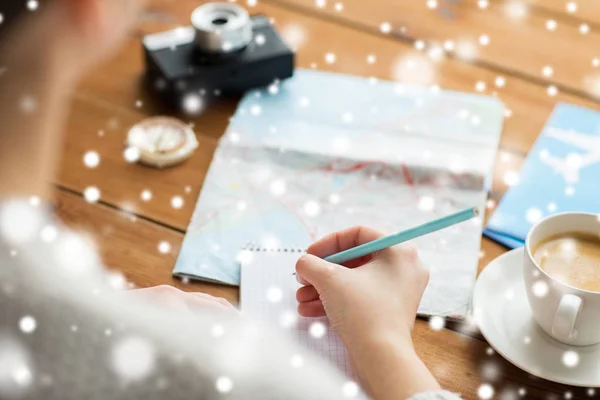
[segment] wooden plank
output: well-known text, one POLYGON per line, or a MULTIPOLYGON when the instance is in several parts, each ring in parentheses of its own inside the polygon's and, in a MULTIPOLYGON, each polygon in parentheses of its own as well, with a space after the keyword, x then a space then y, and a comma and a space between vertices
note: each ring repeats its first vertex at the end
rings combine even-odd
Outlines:
MULTIPOLYGON (((176 228, 182 231, 186 229, 217 143, 215 139, 202 135, 198 135, 199 147, 191 158, 176 168, 159 169, 151 168, 138 164, 130 164, 125 161, 123 154, 125 140, 129 127, 143 118, 143 114, 114 108, 101 103, 78 100, 73 103, 66 134, 66 142, 58 184, 80 193, 90 186, 96 186, 101 191, 101 201, 176 228), (100 157, 100 164, 95 168, 87 168, 83 162, 84 155, 90 151, 96 151, 100 157), (176 209, 171 206, 171 199, 175 196, 183 197, 184 203, 180 209, 176 209), (152 195, 151 201, 143 201, 140 194, 145 190, 149 190, 152 195)), ((223 123, 219 118, 214 123, 223 123)))
POLYGON ((385 36, 380 30, 381 23, 391 23, 392 35, 411 41, 422 40, 426 45, 438 47, 449 40, 458 45, 450 54, 457 57, 461 54, 478 63, 496 70, 500 73, 513 77, 525 76, 540 82, 545 86, 551 84, 582 94, 591 88, 588 79, 596 79, 600 71, 592 65, 592 59, 600 56, 598 49, 600 45, 600 30, 592 29, 584 36, 579 31, 580 22, 573 18, 559 21, 556 31, 546 30, 546 22, 552 17, 536 12, 537 8, 526 9, 521 18, 514 17, 509 10, 518 2, 503 3, 489 2, 487 9, 479 9, 475 4, 445 0, 438 0, 436 9, 428 9, 426 1, 409 1, 379 0, 376 5, 359 0, 347 0, 343 2, 343 11, 337 11, 332 1, 322 8, 317 7, 314 0, 266 0, 271 4, 290 6, 294 10, 324 16, 351 26, 385 36), (542 76, 541 69, 547 65, 553 66, 554 74, 550 77, 542 76), (491 40, 487 46, 480 45, 479 37, 486 34, 491 40), (457 52, 459 48, 473 50, 457 52), (457 43, 466 43, 462 47, 457 43))
POLYGON ((100 204, 89 204, 80 196, 58 189, 56 193, 56 214, 69 227, 89 234, 96 244, 106 267, 124 274, 126 278, 138 287, 148 287, 166 284, 174 286, 186 291, 203 292, 219 297, 225 298, 235 304, 239 301, 237 288, 197 282, 184 283, 172 277, 171 272, 183 238, 183 234, 131 215, 100 204), (158 246, 163 240, 171 244, 171 251, 165 254, 158 251, 158 246))
MULTIPOLYGON (((538 8, 540 12, 547 12, 556 16, 556 18, 564 19, 577 19, 589 24, 600 25, 600 4, 598 1, 590 0, 526 0, 525 3, 531 6, 538 8), (576 8, 573 13, 571 6, 568 6, 569 3, 576 3, 576 8)), ((600 26, 592 27, 592 29, 598 29, 600 26)))

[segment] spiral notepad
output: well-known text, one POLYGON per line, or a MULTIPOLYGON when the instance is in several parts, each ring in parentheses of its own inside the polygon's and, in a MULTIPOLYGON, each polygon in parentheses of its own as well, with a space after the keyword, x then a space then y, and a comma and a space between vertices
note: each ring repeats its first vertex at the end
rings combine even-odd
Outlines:
MULTIPOLYGON (((347 376, 352 377, 350 365, 347 355, 346 349, 338 335, 330 328, 326 318, 303 318, 298 315, 297 310, 296 291, 300 286, 293 274, 295 270, 295 263, 304 251, 300 249, 291 248, 268 249, 255 247, 244 249, 240 257, 241 267, 241 278, 240 297, 241 309, 243 313, 268 324, 290 336, 303 346, 337 366, 347 376)), ((301 363, 300 359, 290 361, 301 363)))

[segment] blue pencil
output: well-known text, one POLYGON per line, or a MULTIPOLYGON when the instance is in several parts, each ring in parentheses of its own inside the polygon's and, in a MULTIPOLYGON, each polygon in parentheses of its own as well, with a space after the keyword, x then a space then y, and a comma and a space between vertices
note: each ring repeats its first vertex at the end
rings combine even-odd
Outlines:
POLYGON ((404 242, 451 226, 467 220, 479 215, 478 207, 473 207, 412 228, 387 236, 329 256, 324 258, 326 261, 339 264, 367 255, 404 242))

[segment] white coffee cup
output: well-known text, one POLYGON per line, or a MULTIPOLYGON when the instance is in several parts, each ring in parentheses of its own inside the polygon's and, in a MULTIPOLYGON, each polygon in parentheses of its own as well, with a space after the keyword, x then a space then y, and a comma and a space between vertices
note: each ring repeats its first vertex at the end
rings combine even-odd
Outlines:
POLYGON ((571 345, 582 346, 600 343, 600 293, 576 288, 561 282, 547 274, 535 261, 532 252, 540 242, 550 237, 570 232, 580 232, 596 235, 600 235, 600 223, 596 214, 573 212, 566 212, 547 217, 532 227, 525 240, 524 278, 527 294, 532 311, 534 319, 547 334, 559 341, 571 345))

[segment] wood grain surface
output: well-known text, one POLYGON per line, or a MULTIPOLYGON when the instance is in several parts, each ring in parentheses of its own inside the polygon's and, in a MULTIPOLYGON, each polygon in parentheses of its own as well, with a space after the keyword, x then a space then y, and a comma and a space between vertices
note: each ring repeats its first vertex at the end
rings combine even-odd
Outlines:
MULTIPOLYGON (((467 61, 454 49, 433 64, 435 84, 444 89, 474 92, 479 81, 486 85, 482 93, 499 97, 507 108, 503 135, 496 159, 489 214, 507 189, 506 174, 519 171, 523 161, 555 104, 562 101, 598 109, 598 99, 590 89, 589 80, 600 72, 590 61, 600 55, 600 4, 595 1, 577 1, 577 12, 569 12, 563 0, 521 0, 527 13, 517 21, 506 12, 516 1, 489 1, 487 7, 481 8, 478 0, 451 1, 437 0, 435 9, 429 9, 425 0, 327 1, 322 9, 312 0, 265 0, 248 9, 253 13, 263 13, 273 18, 278 30, 297 47, 297 66, 383 79, 397 79, 397 64, 407 57, 427 57, 427 51, 449 40, 475 43, 476 53, 467 61), (390 34, 381 33, 379 27, 382 22, 390 22, 393 28, 390 34), (336 63, 327 64, 324 58, 329 51, 337 55, 336 63), (541 69, 548 64, 553 67, 553 76, 542 76, 541 69), (555 32, 545 28, 549 18, 558 22, 555 32), (484 47, 478 42, 481 35, 489 35, 490 43, 484 47), (550 84, 558 88, 557 96, 548 96, 547 89, 550 84), (583 36, 578 30, 585 22, 591 30, 583 36), (376 63, 367 63, 367 55, 376 55, 376 63), (418 40, 423 40, 424 50, 414 47, 418 40), (498 76, 504 78, 504 85, 496 85, 498 76), (343 10, 336 11, 336 3, 343 4, 343 10)), ((65 134, 66 139, 61 171, 56 182, 57 213, 67 224, 84 230, 95 238, 107 266, 120 271, 139 288, 169 283, 187 291, 203 291, 238 303, 238 288, 193 282, 185 283, 171 277, 171 272, 213 154, 237 104, 237 99, 224 99, 208 108, 204 114, 194 120, 178 115, 194 127, 200 146, 190 159, 178 167, 159 170, 125 162, 122 154, 128 129, 143 118, 168 113, 149 96, 142 85, 143 63, 140 39, 143 34, 188 24, 190 11, 200 3, 190 0, 151 0, 138 27, 109 61, 91 71, 76 89, 65 134), (88 204, 81 195, 88 186, 97 186, 102 193, 98 204, 88 204), (99 166, 92 169, 84 167, 83 156, 88 151, 97 151, 101 158, 99 166), (167 254, 161 254, 157 248, 160 241, 167 241, 173 249, 167 254), (173 196, 183 197, 183 207, 176 209, 171 206, 173 196), (144 202, 140 196, 143 190, 151 191, 152 199, 144 202)), ((415 347, 445 388, 461 393, 466 399, 477 398, 477 389, 483 382, 493 384, 499 399, 519 399, 519 389, 525 389, 527 398, 554 399, 588 397, 585 389, 572 388, 534 378, 512 366, 491 350, 476 330, 465 324, 451 324, 439 331, 432 330, 426 321, 418 320, 415 329, 415 347)), ((479 270, 505 251, 504 247, 483 238, 479 270)))

